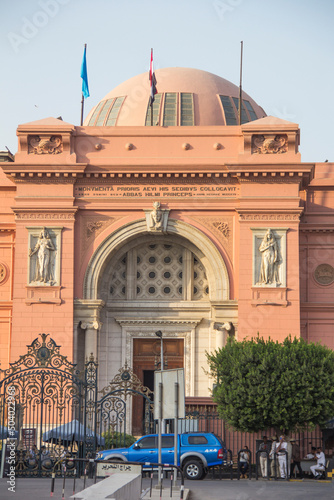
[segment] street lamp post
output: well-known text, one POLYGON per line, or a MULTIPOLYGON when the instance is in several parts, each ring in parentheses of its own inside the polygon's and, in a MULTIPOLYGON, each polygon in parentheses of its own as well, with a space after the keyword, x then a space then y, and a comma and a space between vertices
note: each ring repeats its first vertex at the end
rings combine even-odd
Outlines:
MULTIPOLYGON (((162 457, 162 434, 165 430, 164 421, 162 415, 162 408, 163 402, 162 400, 163 396, 162 392, 163 388, 162 387, 162 383, 159 383, 159 412, 160 416, 158 422, 158 462, 161 463, 162 457)), ((160 357, 161 363, 161 370, 162 372, 164 367, 163 360, 163 335, 160 330, 155 332, 156 336, 160 338, 161 342, 161 353, 160 357)), ((159 465, 159 470, 158 474, 159 476, 158 483, 161 487, 162 477, 162 470, 159 465)))
POLYGON ((156 336, 160 338, 161 342, 161 350, 160 354, 161 364, 161 368, 162 372, 164 368, 163 351, 163 335, 161 331, 160 330, 156 332, 155 331, 156 336))

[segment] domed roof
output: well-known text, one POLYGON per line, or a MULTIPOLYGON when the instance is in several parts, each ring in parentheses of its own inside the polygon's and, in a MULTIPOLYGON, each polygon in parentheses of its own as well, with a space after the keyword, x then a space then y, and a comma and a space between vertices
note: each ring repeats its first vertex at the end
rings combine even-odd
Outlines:
MULTIPOLYGON (((153 125, 167 126, 188 125, 199 125, 204 126, 211 125, 238 125, 238 115, 239 88, 230 82, 214 74, 201 70, 186 68, 166 68, 155 71, 157 92, 153 105, 153 125)), ((130 79, 119 85, 105 96, 91 111, 84 122, 84 126, 138 126, 151 125, 151 109, 149 105, 150 92, 149 73, 147 72, 130 79)), ((242 124, 266 116, 262 108, 249 96, 243 91, 242 124)))

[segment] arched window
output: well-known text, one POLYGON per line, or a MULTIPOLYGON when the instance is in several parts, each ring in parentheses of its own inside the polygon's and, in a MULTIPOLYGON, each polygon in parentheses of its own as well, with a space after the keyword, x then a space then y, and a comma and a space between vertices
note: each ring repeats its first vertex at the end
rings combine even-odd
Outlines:
POLYGON ((199 259, 187 248, 172 242, 150 242, 140 245, 128 251, 116 262, 111 264, 108 287, 110 299, 117 300, 207 300, 209 296, 209 288, 205 268, 199 259))

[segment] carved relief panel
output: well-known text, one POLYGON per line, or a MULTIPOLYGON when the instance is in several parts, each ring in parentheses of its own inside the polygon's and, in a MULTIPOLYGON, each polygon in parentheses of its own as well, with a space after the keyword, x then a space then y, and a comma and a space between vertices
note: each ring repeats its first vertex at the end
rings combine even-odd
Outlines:
POLYGON ((60 286, 60 281, 61 246, 61 235, 62 227, 26 227, 29 233, 28 240, 28 285, 33 286, 41 287, 60 286))
POLYGON ((330 285, 334 282, 334 269, 331 265, 327 264, 322 264, 318 265, 314 272, 314 276, 315 280, 318 284, 323 286, 330 285))
POLYGON ((258 228, 251 228, 253 235, 253 278, 252 282, 253 286, 262 287, 286 287, 286 234, 288 229, 284 228, 277 228, 273 229, 269 228, 264 229, 258 228))
POLYGON ((4 283, 6 280, 8 276, 8 270, 6 264, 0 262, 0 285, 4 283))
POLYGON ((288 152, 288 138, 286 134, 279 135, 275 134, 268 134, 262 135, 258 134, 252 136, 252 154, 280 154, 288 152))
POLYGON ((63 152, 63 144, 62 137, 57 135, 32 135, 28 137, 28 154, 58 154, 63 152))

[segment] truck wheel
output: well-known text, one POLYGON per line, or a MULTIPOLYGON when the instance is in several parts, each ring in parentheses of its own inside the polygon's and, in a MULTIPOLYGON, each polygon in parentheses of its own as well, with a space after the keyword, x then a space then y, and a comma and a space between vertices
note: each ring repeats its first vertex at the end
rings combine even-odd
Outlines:
POLYGON ((183 471, 186 478, 192 480, 200 480, 203 475, 203 466, 201 462, 197 460, 190 460, 185 463, 185 464, 183 468, 183 471))

